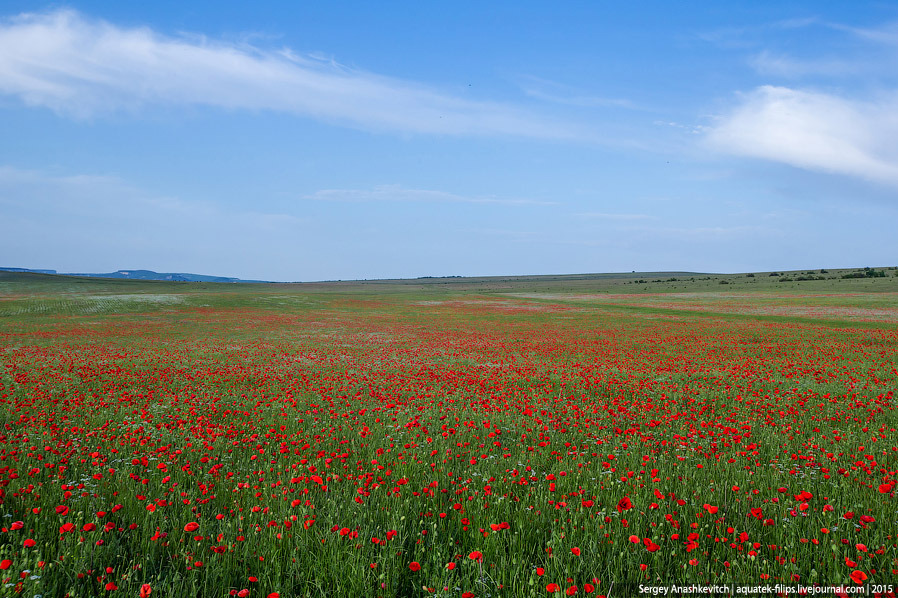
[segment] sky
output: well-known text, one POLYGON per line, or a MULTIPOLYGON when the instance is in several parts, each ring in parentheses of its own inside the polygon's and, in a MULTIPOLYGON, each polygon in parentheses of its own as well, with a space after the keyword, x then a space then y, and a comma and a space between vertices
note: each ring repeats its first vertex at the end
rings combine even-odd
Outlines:
POLYGON ((144 269, 283 281, 647 271, 737 272, 898 265, 898 2, 711 2, 318 2, 73 2, 57 4, 4 0, 0 16, 0 266, 87 272, 144 269))

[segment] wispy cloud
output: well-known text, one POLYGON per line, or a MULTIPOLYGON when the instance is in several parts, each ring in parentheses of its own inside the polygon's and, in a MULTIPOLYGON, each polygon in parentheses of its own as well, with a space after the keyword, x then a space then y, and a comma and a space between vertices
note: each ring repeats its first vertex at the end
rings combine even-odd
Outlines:
POLYGON ((406 188, 400 185, 381 185, 370 189, 327 189, 303 196, 304 199, 320 201, 365 202, 441 202, 502 205, 511 206, 520 206, 524 205, 543 206, 555 205, 556 202, 514 198, 499 198, 487 196, 467 196, 436 190, 406 188))
POLYGON ((861 76, 868 74, 877 69, 882 69, 879 65, 840 58, 828 58, 808 60, 803 60, 784 54, 779 54, 766 50, 750 58, 749 63, 760 75, 788 78, 804 77, 809 75, 830 77, 861 76))
POLYGON ((850 33, 860 38, 874 43, 892 46, 898 46, 898 22, 891 22, 879 27, 857 27, 840 24, 830 24, 831 28, 843 30, 850 33))
POLYGON ((211 40, 201 36, 170 37, 147 28, 125 28, 103 21, 90 19, 70 10, 58 10, 46 13, 21 15, 0 23, 0 94, 16 96, 29 106, 44 107, 74 118, 91 118, 113 111, 135 111, 149 105, 202 105, 228 109, 269 110, 291 113, 367 130, 450 135, 501 135, 556 139, 584 138, 584 133, 572 124, 559 122, 512 105, 496 102, 467 100, 416 83, 349 68, 332 61, 299 54, 288 48, 271 50, 249 44, 211 40))
POLYGON ((657 218, 650 215, 644 214, 620 213, 590 212, 578 213, 577 217, 617 221, 629 221, 652 220, 657 218))
POLYGON ((570 106, 593 108, 609 108, 640 109, 637 105, 629 99, 587 94, 573 87, 538 77, 532 76, 521 77, 523 91, 528 96, 538 100, 570 106))
POLYGON ((874 100, 855 100, 815 91, 804 91, 783 87, 763 86, 748 94, 741 96, 738 105, 707 133, 707 140, 714 148, 727 153, 775 161, 810 170, 841 174, 898 186, 898 146, 893 142, 898 136, 898 94, 893 93, 874 100))
POLYGON ((809 16, 768 22, 738 27, 723 27, 711 30, 701 31, 695 34, 699 39, 722 47, 733 48, 739 48, 755 46, 759 44, 762 37, 770 32, 783 31, 791 32, 795 30, 826 24, 817 17, 809 16))

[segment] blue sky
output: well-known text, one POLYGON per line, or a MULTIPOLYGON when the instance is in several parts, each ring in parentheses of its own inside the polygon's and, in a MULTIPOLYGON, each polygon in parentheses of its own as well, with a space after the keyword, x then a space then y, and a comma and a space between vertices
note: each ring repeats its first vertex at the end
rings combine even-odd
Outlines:
POLYGON ((523 2, 369 3, 77 2, 47 5, 6 0, 0 16, 0 265, 86 273, 138 268, 290 281, 397 277, 677 270, 720 272, 896 265, 898 259, 898 2, 523 2))

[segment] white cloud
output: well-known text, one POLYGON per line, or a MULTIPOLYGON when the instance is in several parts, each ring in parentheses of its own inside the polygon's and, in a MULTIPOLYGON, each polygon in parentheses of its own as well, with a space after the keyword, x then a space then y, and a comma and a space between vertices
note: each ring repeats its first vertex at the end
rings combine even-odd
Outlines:
POLYGON ((710 130, 706 139, 715 148, 728 153, 780 162, 804 169, 846 175, 898 186, 898 148, 894 141, 898 136, 898 95, 892 94, 870 101, 853 100, 825 93, 770 86, 763 86, 742 97, 739 105, 710 130))
POLYGON ((320 190, 312 194, 303 196, 304 199, 323 201, 366 202, 398 201, 405 202, 444 202, 459 203, 492 204, 513 206, 526 205, 555 205, 555 202, 542 201, 525 199, 485 197, 479 196, 465 196, 437 190, 415 189, 406 188, 399 185, 383 185, 368 189, 332 189, 320 190))
POLYGON ((40 14, 24 14, 0 24, 0 93, 17 97, 30 106, 50 108, 60 114, 78 118, 90 118, 113 111, 136 110, 148 105, 203 105, 229 109, 270 110, 286 112, 369 130, 455 135, 507 135, 556 139, 583 137, 583 131, 506 104, 462 99, 415 83, 348 68, 332 61, 299 55, 287 48, 275 52, 245 43, 228 43, 197 36, 167 37, 148 28, 122 28, 104 21, 90 20, 69 9, 40 14))

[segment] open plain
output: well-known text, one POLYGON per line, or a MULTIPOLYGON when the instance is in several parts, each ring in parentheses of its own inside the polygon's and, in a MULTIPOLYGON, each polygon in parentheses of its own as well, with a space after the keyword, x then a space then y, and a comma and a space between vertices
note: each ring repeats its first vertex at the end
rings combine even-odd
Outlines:
POLYGON ((85 596, 630 596, 640 584, 846 585, 883 590, 898 574, 896 541, 898 278, 892 269, 880 277, 842 278, 851 271, 706 275, 675 273, 242 285, 88 279, 0 272, 0 595, 85 596))

